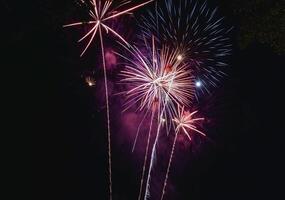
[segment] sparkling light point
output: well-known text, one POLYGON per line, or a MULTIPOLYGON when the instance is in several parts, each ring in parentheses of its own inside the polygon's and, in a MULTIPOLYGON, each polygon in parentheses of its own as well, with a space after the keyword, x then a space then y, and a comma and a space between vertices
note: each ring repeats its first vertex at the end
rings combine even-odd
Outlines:
POLYGON ((198 86, 198 88, 202 86, 202 85, 201 81, 197 81, 195 84, 197 88, 198 86))
POLYGON ((183 59, 182 55, 178 55, 177 58, 177 60, 181 61, 183 59))

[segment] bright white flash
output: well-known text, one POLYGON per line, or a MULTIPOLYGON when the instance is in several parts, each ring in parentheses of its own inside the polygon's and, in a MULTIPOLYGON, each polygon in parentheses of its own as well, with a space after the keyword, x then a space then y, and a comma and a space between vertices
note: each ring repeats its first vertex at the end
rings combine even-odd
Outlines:
POLYGON ((195 83, 196 87, 201 87, 202 85, 201 81, 198 81, 195 83))

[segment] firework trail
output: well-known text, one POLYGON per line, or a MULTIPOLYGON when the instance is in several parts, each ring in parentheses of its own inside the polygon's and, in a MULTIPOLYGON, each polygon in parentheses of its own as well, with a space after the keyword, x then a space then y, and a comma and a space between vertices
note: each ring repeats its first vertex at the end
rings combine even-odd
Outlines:
POLYGON ((164 110, 167 108, 167 104, 168 98, 166 98, 164 102, 163 100, 163 105, 164 105, 161 113, 159 117, 159 121, 157 130, 155 139, 152 150, 151 154, 149 170, 148 169, 148 174, 146 183, 146 187, 145 191, 144 200, 147 200, 148 197, 150 197, 150 184, 151 174, 156 157, 156 148, 158 143, 160 131, 161 129, 162 121, 161 121, 163 114, 164 110))
POLYGON ((163 200, 164 195, 165 193, 165 189, 167 184, 168 176, 170 168, 172 162, 173 156, 175 149, 176 142, 178 134, 178 130, 175 131, 175 136, 172 147, 171 151, 168 165, 166 174, 164 182, 162 191, 161 200, 163 200))
POLYGON ((156 135, 152 150, 151 155, 149 168, 148 173, 146 184, 145 194, 144 196, 144 200, 148 200, 147 199, 150 195, 150 182, 151 174, 154 163, 156 151, 156 147, 158 142, 161 125, 161 122, 159 122, 156 135))
POLYGON ((108 149, 109 183, 109 199, 112 200, 112 170, 111 165, 112 167, 111 160, 111 140, 110 119, 109 100, 108 93, 107 78, 105 58, 104 54, 105 54, 104 46, 102 29, 106 31, 107 35, 109 32, 111 33, 122 41, 127 45, 129 44, 122 36, 113 29, 106 24, 107 21, 115 18, 139 8, 153 1, 154 0, 150 0, 135 6, 126 9, 122 11, 118 11, 116 10, 126 5, 131 1, 124 1, 116 7, 112 8, 113 0, 100 1, 102 0, 89 0, 91 1, 86 1, 86 5, 91 7, 89 14, 92 19, 91 21, 83 22, 78 22, 70 24, 65 25, 62 27, 69 27, 92 24, 93 26, 88 33, 87 33, 77 42, 81 42, 91 35, 91 36, 85 48, 80 56, 83 56, 89 47, 92 42, 95 38, 97 31, 99 34, 101 49, 102 59, 104 72, 105 92, 107 115, 108 142, 108 149))
POLYGON ((185 53, 185 60, 187 59, 191 64, 196 84, 196 97, 202 96, 203 94, 210 93, 211 88, 218 86, 220 78, 226 76, 225 72, 227 64, 227 56, 231 54, 231 50, 232 46, 230 42, 229 33, 232 29, 225 26, 224 18, 219 16, 217 8, 212 9, 207 5, 206 1, 190 0, 157 0, 157 6, 147 12, 147 14, 141 17, 140 24, 142 31, 141 38, 151 38, 153 34, 162 44, 166 44, 171 47, 176 48, 183 49, 185 53))
POLYGON ((141 126, 142 126, 143 122, 147 116, 148 114, 148 112, 146 112, 143 117, 143 118, 140 123, 137 130, 135 138, 132 149, 132 152, 134 152, 137 141, 141 126))
POLYGON ((168 178, 169 173, 173 157, 178 134, 180 132, 184 133, 188 138, 191 142, 191 137, 187 130, 188 128, 191 132, 192 131, 196 132, 203 136, 206 136, 203 132, 199 131, 195 125, 196 122, 205 120, 203 119, 205 118, 194 118, 194 115, 199 111, 195 111, 191 113, 190 112, 186 112, 184 111, 184 107, 181 108, 183 109, 178 109, 178 116, 172 120, 176 123, 175 136, 172 147, 169 160, 165 178, 164 181, 161 198, 161 200, 163 200, 167 184, 168 178))
POLYGON ((144 179, 146 166, 148 155, 148 151, 150 142, 152 127, 153 122, 154 118, 154 116, 155 112, 152 112, 151 117, 150 125, 149 130, 147 141, 146 150, 144 160, 143 168, 141 177, 140 186, 139 194, 138 199, 139 200, 141 199, 142 191, 143 184, 144 180, 143 182, 144 179))

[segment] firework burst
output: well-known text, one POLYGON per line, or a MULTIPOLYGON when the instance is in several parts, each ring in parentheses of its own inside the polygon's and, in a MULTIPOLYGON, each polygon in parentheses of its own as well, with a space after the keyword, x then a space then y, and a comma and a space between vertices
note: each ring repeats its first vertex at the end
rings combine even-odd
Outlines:
POLYGON ((227 28, 225 25, 224 18, 217 15, 217 8, 213 9, 209 8, 206 1, 180 0, 158 0, 156 5, 153 9, 148 11, 146 15, 141 18, 142 37, 152 37, 153 33, 158 38, 160 42, 175 48, 184 49, 185 57, 191 64, 196 83, 196 96, 198 97, 205 93, 210 93, 211 89, 212 88, 217 86, 221 77, 225 76, 224 70, 227 65, 227 56, 231 54, 231 47, 229 33, 232 28, 227 28))
POLYGON ((82 50, 81 56, 83 56, 95 38, 95 37, 98 32, 101 40, 102 29, 103 31, 104 29, 108 35, 109 31, 111 33, 121 41, 128 45, 130 44, 117 32, 109 26, 107 22, 120 16, 126 14, 147 4, 153 1, 154 0, 150 0, 135 6, 126 9, 122 11, 118 11, 118 8, 119 9, 124 6, 124 7, 128 5, 131 1, 122 1, 119 5, 115 7, 113 6, 114 2, 113 0, 107 0, 103 1, 99 0, 90 0, 88 1, 81 1, 83 2, 89 7, 90 7, 89 11, 89 15, 92 19, 87 21, 81 22, 77 22, 65 25, 62 27, 86 26, 90 25, 91 26, 89 30, 78 42, 82 42, 83 41, 89 37, 89 40, 86 46, 83 51, 82 50))
MULTIPOLYGON (((122 83, 127 84, 129 88, 126 92, 122 92, 126 98, 125 109, 126 110, 136 105, 138 111, 145 111, 146 113, 151 112, 151 124, 148 136, 141 180, 140 190, 138 199, 140 199, 142 194, 142 189, 148 153, 152 125, 155 113, 157 113, 158 119, 158 126, 155 141, 152 150, 150 167, 148 173, 145 193, 147 193, 149 187, 150 175, 153 163, 155 151, 159 136, 161 124, 165 121, 166 129, 170 130, 172 122, 172 119, 177 111, 177 105, 186 106, 190 105, 191 100, 194 96, 194 83, 193 78, 187 64, 183 59, 183 53, 177 49, 173 49, 164 45, 161 49, 156 47, 154 37, 152 37, 152 42, 150 47, 146 41, 145 46, 145 52, 140 51, 137 47, 133 47, 130 49, 126 48, 134 59, 127 58, 125 55, 118 54, 127 61, 125 68, 122 72, 122 83)), ((135 145, 139 132, 138 130, 134 144, 135 145)))
MULTIPOLYGON (((183 54, 177 49, 172 49, 168 47, 163 47, 159 49, 156 47, 154 38, 152 38, 152 45, 148 46, 145 42, 145 54, 136 47, 126 48, 133 58, 132 60, 121 54, 117 54, 127 61, 125 68, 121 73, 122 78, 121 82, 129 87, 127 91, 123 92, 124 96, 126 99, 124 106, 125 107, 124 111, 132 107, 136 106, 136 111, 145 111, 144 120, 148 112, 158 112, 165 124, 171 125, 171 119, 173 118, 176 111, 176 105, 189 106, 194 96, 194 82, 192 74, 191 76, 191 71, 183 60, 183 54)), ((134 149, 141 124, 140 123, 133 148, 134 149)), ((171 126, 167 126, 168 130, 171 126)))
POLYGON ((121 82, 128 85, 129 89, 123 93, 126 99, 124 106, 126 110, 136 105, 138 111, 150 110, 152 111, 158 111, 158 113, 163 113, 163 117, 166 121, 173 118, 177 105, 185 106, 189 106, 194 96, 194 82, 193 77, 187 63, 182 60, 182 53, 179 49, 175 49, 165 46, 160 49, 156 48, 155 43, 153 38, 152 46, 145 46, 149 51, 145 54, 136 47, 134 47, 128 52, 135 58, 133 59, 127 58, 125 55, 118 54, 128 62, 125 66, 125 69, 121 72, 122 78, 121 82), (166 105, 165 109, 162 108, 166 105))
POLYGON ((203 132, 199 131, 195 125, 196 122, 198 121, 202 121, 205 119, 203 118, 194 118, 194 116, 198 111, 191 112, 187 111, 184 110, 184 107, 178 109, 178 115, 172 120, 175 122, 176 126, 176 132, 182 131, 180 132, 182 132, 187 136, 190 141, 192 140, 191 135, 192 134, 189 134, 188 130, 190 130, 193 132, 199 133, 200 135, 205 136, 206 136, 203 132))
POLYGON ((89 14, 91 18, 91 20, 84 22, 77 22, 65 25, 62 27, 71 27, 85 25, 92 25, 90 29, 78 42, 81 42, 89 37, 90 38, 85 48, 80 56, 83 56, 95 38, 95 37, 98 32, 100 41, 102 59, 104 71, 105 93, 106 99, 107 117, 108 139, 108 148, 109 182, 109 199, 112 200, 112 185, 111 150, 111 139, 110 122, 109 99, 108 95, 107 76, 105 59, 104 55, 105 51, 103 39, 103 31, 104 29, 108 35, 109 31, 111 33, 127 45, 130 44, 118 33, 115 30, 108 26, 106 22, 128 13, 145 5, 153 1, 154 0, 150 0, 135 6, 125 9, 121 11, 116 11, 124 6, 126 6, 132 1, 122 1, 117 7, 113 7, 113 0, 108 0, 104 1, 98 0, 90 0, 85 2, 85 4, 90 6, 89 14))
POLYGON ((184 110, 184 107, 178 109, 178 110, 178 114, 173 120, 175 123, 176 124, 175 135, 171 151, 167 169, 162 191, 161 200, 163 200, 167 184, 168 177, 172 161, 174 153, 178 134, 181 133, 185 134, 190 141, 190 143, 192 139, 190 134, 197 133, 203 136, 206 136, 202 131, 198 130, 196 123, 205 119, 203 118, 195 118, 194 116, 198 111, 191 112, 187 111, 184 110))

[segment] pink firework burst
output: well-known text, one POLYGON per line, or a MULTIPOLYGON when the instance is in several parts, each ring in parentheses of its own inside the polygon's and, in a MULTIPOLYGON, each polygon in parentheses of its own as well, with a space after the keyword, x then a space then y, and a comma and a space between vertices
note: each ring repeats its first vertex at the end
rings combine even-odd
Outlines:
POLYGON ((192 140, 191 135, 193 133, 197 133, 203 136, 207 136, 202 131, 198 130, 196 123, 205 119, 203 118, 195 118, 194 116, 198 111, 191 112, 187 111, 184 110, 184 107, 179 107, 177 116, 172 120, 176 123, 175 136, 173 143, 168 164, 167 170, 162 191, 161 200, 163 200, 165 194, 167 183, 169 172, 171 165, 174 153, 178 134, 181 133, 185 134, 190 141, 192 140))
POLYGON ((176 125, 176 131, 177 133, 180 132, 184 133, 188 138, 191 142, 192 139, 190 133, 191 131, 191 133, 195 132, 198 133, 203 136, 206 136, 205 133, 204 133, 197 129, 197 126, 195 125, 198 121, 202 121, 205 119, 203 118, 195 118, 194 116, 198 111, 191 112, 187 111, 184 110, 184 107, 180 108, 182 109, 178 109, 178 116, 173 119, 176 125))
POLYGON ((132 7, 126 9, 122 11, 117 11, 120 7, 128 5, 131 1, 122 1, 122 3, 117 6, 118 7, 113 8, 113 0, 108 0, 104 1, 98 0, 90 0, 91 8, 89 11, 89 14, 91 18, 92 19, 86 22, 77 22, 65 25, 62 27, 71 27, 85 25, 92 25, 90 29, 78 42, 81 42, 89 37, 89 40, 86 46, 81 54, 82 57, 87 50, 94 39, 97 33, 99 32, 100 39, 102 39, 102 30, 105 30, 108 35, 109 31, 111 33, 122 41, 126 44, 129 45, 129 43, 118 33, 113 29, 106 24, 107 21, 115 18, 130 12, 143 6, 153 1, 154 0, 150 0, 132 7))

